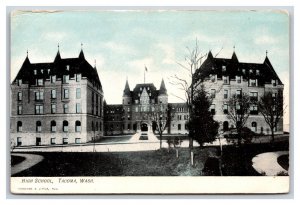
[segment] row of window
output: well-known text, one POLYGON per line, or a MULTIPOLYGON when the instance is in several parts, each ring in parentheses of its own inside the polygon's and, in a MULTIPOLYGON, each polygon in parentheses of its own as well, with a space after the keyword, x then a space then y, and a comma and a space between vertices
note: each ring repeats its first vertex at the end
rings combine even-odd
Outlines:
MULTIPOLYGON (((35 91, 35 100, 37 101, 44 100, 44 91, 35 91)), ((63 91, 63 98, 65 99, 69 99, 69 90, 68 88, 64 88, 63 91)), ((54 90, 51 90, 50 95, 51 99, 56 99, 57 97, 57 93, 56 89, 52 89, 54 90)), ((80 88, 76 88, 76 99, 80 99, 81 97, 81 90, 80 88)), ((22 102, 23 98, 22 92, 19 91, 17 96, 17 100, 22 102)))
MULTIPOLYGON (((37 78, 35 84, 38 86, 43 86, 44 84, 44 79, 42 78, 37 78)), ((69 83, 69 79, 70 79, 69 75, 63 75, 63 76, 62 80, 64 84, 68 84, 69 83)), ((51 75, 50 77, 50 81, 51 83, 55 83, 57 80, 56 75, 51 75)), ((76 82, 80 82, 81 80, 81 76, 83 75, 79 74, 75 74, 75 78, 76 82)), ((22 79, 18 79, 17 81, 17 85, 20 86, 22 85, 22 79)), ((34 70, 34 75, 37 75, 37 70, 34 70)), ((43 73, 43 69, 41 69, 41 73, 43 73)))
MULTIPOLYGON (((50 123, 50 131, 52 132, 56 132, 57 130, 56 120, 55 122, 53 119, 50 123)), ((63 122, 62 131, 65 132, 69 132, 69 122, 65 120, 63 122)), ((81 132, 81 122, 77 120, 76 122, 75 120, 75 132, 81 132)), ((92 122, 92 131, 97 131, 99 130, 99 126, 97 125, 100 125, 100 131, 102 131, 102 123, 98 124, 98 122, 96 122, 96 126, 94 128, 94 122, 92 122)), ((42 130, 42 125, 41 121, 36 121, 36 132, 41 132, 42 130)), ((22 121, 18 121, 17 124, 17 132, 22 132, 23 126, 22 121)))
MULTIPOLYGON (((253 115, 257 115, 258 113, 258 106, 256 105, 250 105, 250 114, 253 115)), ((212 104, 210 108, 211 113, 214 115, 216 114, 215 105, 216 104, 212 104)), ((224 104, 223 107, 223 112, 224 114, 228 114, 228 110, 229 106, 226 104, 224 104)), ((237 104, 236 107, 237 113, 240 109, 240 105, 237 104)))
MULTIPOLYGON (((17 146, 22 146, 22 139, 21 137, 17 137, 17 146)), ((36 139, 36 146, 42 145, 41 144, 41 139, 42 138, 38 137, 36 139)), ((56 138, 51 138, 50 140, 50 144, 53 145, 57 144, 56 143, 56 138)), ((62 140, 62 144, 68 144, 68 138, 63 138, 62 140)), ((75 138, 75 142, 76 144, 80 144, 81 142, 81 138, 75 138)))
MULTIPOLYGON (((253 69, 249 69, 249 74, 254 74, 255 72, 256 75, 260 75, 260 70, 256 69, 257 70, 253 69)), ((226 72, 227 69, 225 65, 223 65, 222 68, 222 72, 226 72)), ((246 70, 244 67, 242 70, 243 74, 246 74, 246 70)), ((212 70, 214 70, 214 67, 212 67, 212 70)), ((238 72, 240 70, 238 67, 238 72)))
MULTIPOLYGON (((258 131, 258 126, 256 121, 252 121, 254 122, 251 122, 251 131, 256 132, 258 131)), ((228 121, 224 121, 223 124, 223 131, 228 131, 229 129, 229 123, 228 121)), ((264 132, 264 128, 262 126, 260 132, 262 133, 264 132)), ((274 131, 276 132, 277 131, 277 127, 274 127, 274 131)), ((269 130, 266 131, 269 132, 269 130)))
MULTIPOLYGON (((258 80, 256 79, 249 79, 249 83, 248 85, 252 87, 254 86, 258 86, 258 80)), ((229 76, 222 76, 223 83, 226 84, 230 84, 230 81, 229 76)), ((210 78, 211 82, 217 82, 217 75, 212 75, 211 73, 210 78)), ((238 84, 240 84, 242 81, 242 76, 236 76, 236 79, 235 79, 238 84)), ((278 81, 276 80, 271 80, 271 84, 274 86, 276 86, 278 83, 278 81)))
MULTIPOLYGON (((40 104, 36 104, 38 105, 35 105, 35 114, 37 115, 44 114, 44 105, 40 104)), ((57 105, 55 104, 51 104, 51 114, 53 114, 57 113, 57 105)), ((63 113, 65 114, 69 113, 69 105, 67 104, 63 104, 63 113)), ((17 113, 18 115, 22 115, 23 114, 23 110, 22 105, 18 105, 17 108, 17 113)), ((81 113, 81 105, 80 103, 76 103, 75 112, 77 113, 81 113)))
MULTIPOLYGON (((249 95, 250 99, 256 101, 258 100, 258 92, 250 92, 249 95)), ((224 99, 229 99, 229 90, 225 89, 223 92, 224 99)), ((241 96, 242 94, 242 89, 240 89, 236 90, 236 93, 235 93, 237 97, 241 96)), ((211 89, 211 97, 214 98, 216 97, 216 91, 215 89, 211 89)), ((272 96, 274 98, 276 98, 277 94, 278 93, 273 93, 272 96)))

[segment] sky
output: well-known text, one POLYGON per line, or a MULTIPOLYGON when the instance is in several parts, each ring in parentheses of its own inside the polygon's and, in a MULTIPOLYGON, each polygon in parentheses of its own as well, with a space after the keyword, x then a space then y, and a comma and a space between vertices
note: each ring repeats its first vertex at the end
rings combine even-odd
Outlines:
MULTIPOLYGON (((240 62, 262 63, 266 56, 266 50, 268 50, 268 56, 275 70, 284 84, 285 104, 289 106, 289 28, 289 15, 283 11, 268 11, 264 10, 252 11, 248 10, 182 11, 95 11, 89 10, 87 11, 72 11, 24 12, 16 11, 12 13, 11 22, 11 81, 14 79, 26 57, 27 49, 29 58, 32 63, 45 62, 53 62, 59 45, 61 58, 70 58, 78 56, 82 45, 85 57, 90 64, 96 66, 103 88, 106 101, 110 104, 120 104, 122 100, 123 89, 127 78, 131 89, 138 83, 143 83, 145 67, 147 67, 146 78, 146 83, 153 83, 158 90, 163 77, 169 96, 169 102, 183 102, 176 96, 183 96, 182 92, 175 86, 169 83, 175 74, 188 79, 188 72, 177 63, 185 64, 185 58, 188 54, 188 50, 193 48, 197 39, 201 53, 205 55, 210 49, 215 56, 220 50, 218 57, 231 58, 234 48, 240 62)), ((288 109, 284 117, 284 124, 289 124, 288 109)))

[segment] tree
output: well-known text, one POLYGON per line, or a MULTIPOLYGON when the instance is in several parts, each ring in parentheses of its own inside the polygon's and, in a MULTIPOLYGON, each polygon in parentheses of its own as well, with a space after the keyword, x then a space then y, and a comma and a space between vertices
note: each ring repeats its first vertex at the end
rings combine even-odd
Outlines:
POLYGON ((191 117, 187 125, 190 133, 192 133, 193 139, 197 141, 202 147, 204 143, 210 142, 213 142, 216 138, 217 134, 218 136, 219 123, 213 119, 213 115, 210 109, 212 102, 212 100, 209 96, 205 89, 204 85, 201 85, 199 89, 197 91, 195 95, 193 104, 192 113, 191 117))
POLYGON ((153 130, 158 132, 160 141, 160 150, 162 147, 162 135, 165 130, 168 126, 170 119, 169 110, 170 112, 169 106, 167 109, 163 109, 163 107, 160 107, 158 111, 151 112, 152 116, 153 130))
MULTIPOLYGON (((188 53, 188 54, 185 58, 185 64, 177 62, 178 65, 185 69, 188 73, 189 78, 187 79, 182 78, 177 75, 172 76, 172 80, 170 83, 179 87, 180 90, 184 91, 185 95, 185 99, 176 95, 175 96, 183 100, 187 103, 188 106, 190 119, 191 119, 193 114, 192 110, 194 101, 195 89, 195 78, 194 74, 196 70, 200 68, 201 64, 203 58, 207 56, 207 54, 202 55, 199 48, 197 38, 196 40, 195 46, 192 50, 187 47, 188 53)), ((193 146, 193 137, 194 139, 193 133, 189 132, 189 147, 192 148, 193 146)))
POLYGON ((241 94, 235 94, 230 98, 228 104, 229 106, 228 113, 227 117, 231 120, 235 127, 237 132, 238 141, 238 145, 241 146, 241 141, 243 137, 243 128, 244 128, 248 118, 250 114, 250 104, 252 103, 248 94, 244 93, 239 93, 241 94))
POLYGON ((284 109, 284 105, 283 96, 282 92, 274 93, 270 92, 266 92, 260 99, 258 103, 259 112, 262 114, 266 122, 269 126, 271 130, 271 143, 274 143, 274 131, 277 127, 279 120, 283 117, 284 109))

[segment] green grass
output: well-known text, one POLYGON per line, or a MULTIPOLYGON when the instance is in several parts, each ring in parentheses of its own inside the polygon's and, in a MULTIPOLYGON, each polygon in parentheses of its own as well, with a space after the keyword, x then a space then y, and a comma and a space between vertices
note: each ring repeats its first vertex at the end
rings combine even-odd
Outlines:
POLYGON ((44 160, 36 165, 13 176, 199 176, 204 174, 202 171, 207 158, 216 155, 216 148, 212 147, 206 147, 202 149, 196 148, 193 150, 195 154, 195 162, 194 166, 190 166, 190 158, 189 149, 185 148, 179 148, 179 158, 176 158, 176 151, 171 148, 169 152, 165 149, 153 151, 133 152, 97 153, 34 153, 44 156, 44 160))

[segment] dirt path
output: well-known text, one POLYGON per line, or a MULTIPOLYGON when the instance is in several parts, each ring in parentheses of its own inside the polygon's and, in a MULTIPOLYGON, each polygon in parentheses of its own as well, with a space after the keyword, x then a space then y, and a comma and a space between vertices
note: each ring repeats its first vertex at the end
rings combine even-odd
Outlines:
POLYGON ((278 164, 277 159, 279 156, 289 154, 289 152, 287 151, 279 151, 277 152, 269 152, 260 154, 255 156, 252 160, 253 165, 252 165, 255 170, 260 173, 265 173, 266 176, 274 176, 279 175, 277 174, 281 172, 287 174, 288 172, 289 171, 284 169, 278 164))
POLYGON ((18 173, 29 168, 42 161, 44 158, 43 156, 32 154, 22 154, 12 153, 11 156, 17 156, 24 157, 25 159, 25 160, 18 164, 15 164, 17 165, 11 167, 11 175, 17 174, 18 173))

